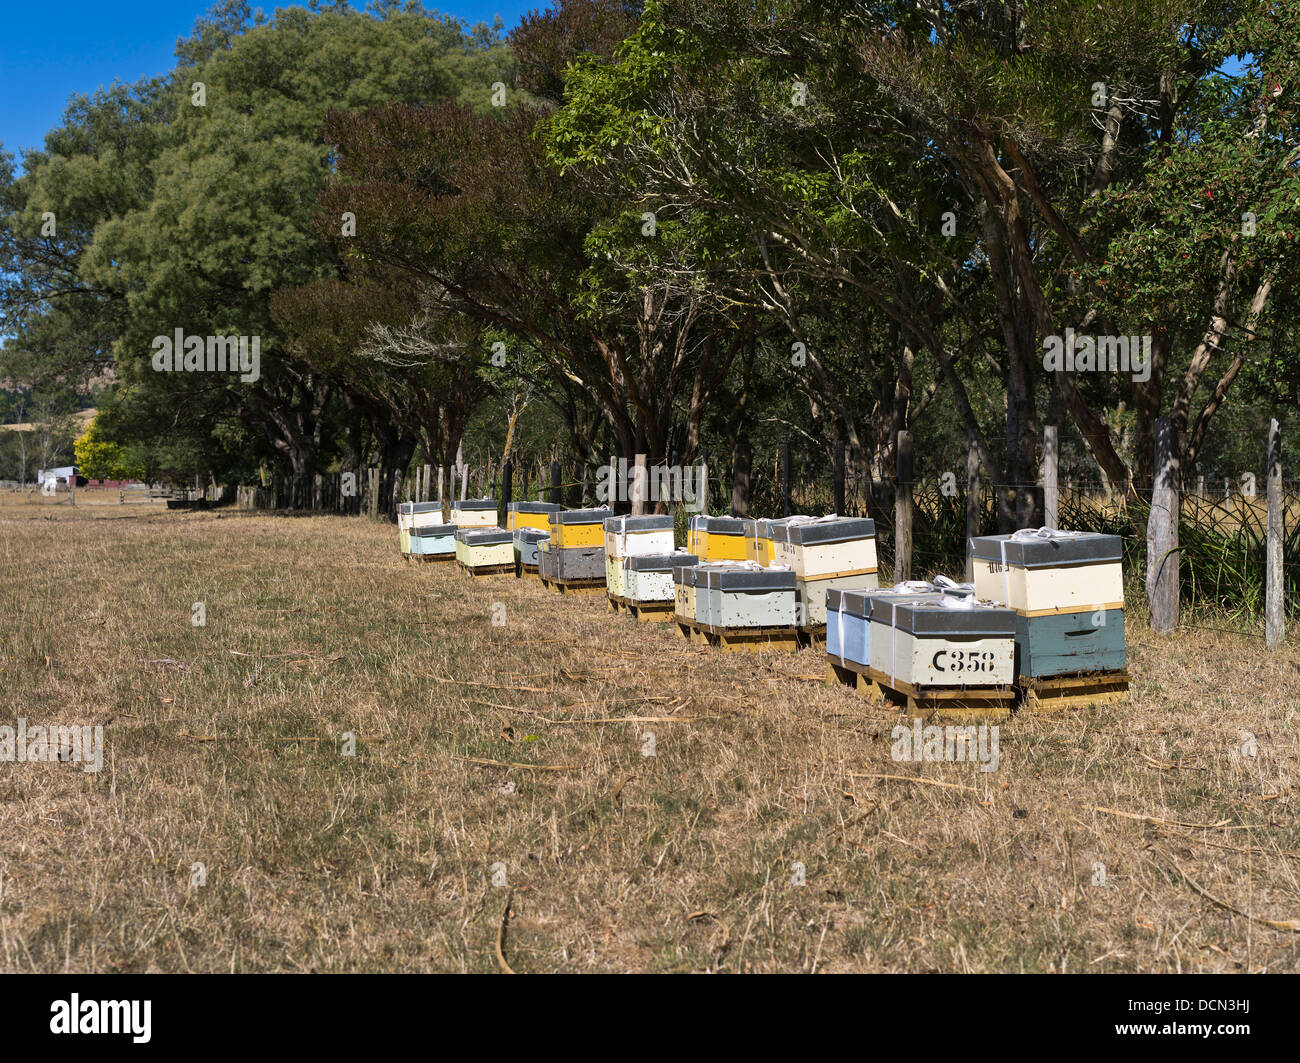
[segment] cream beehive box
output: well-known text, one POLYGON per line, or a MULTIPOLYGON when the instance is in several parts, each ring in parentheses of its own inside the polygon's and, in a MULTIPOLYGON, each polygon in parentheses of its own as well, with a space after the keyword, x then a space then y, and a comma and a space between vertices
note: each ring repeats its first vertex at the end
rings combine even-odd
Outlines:
POLYGON ((672 563, 672 578, 674 585, 674 593, 675 613, 678 620, 694 624, 696 618, 695 601, 695 575, 698 568, 698 558, 688 553, 681 559, 672 563))
POLYGON ((873 572, 869 574, 809 579, 797 578, 797 605, 798 625, 802 628, 815 628, 828 622, 828 603, 830 594, 838 590, 869 590, 878 588, 878 574, 873 572))
POLYGON ((507 529, 512 531, 522 528, 531 528, 540 530, 545 532, 549 530, 549 516, 562 510, 558 504, 551 503, 523 501, 510 503, 507 512, 507 529))
POLYGON ((441 502, 406 502, 399 504, 397 516, 400 546, 403 553, 412 553, 410 532, 415 528, 441 524, 441 502))
POLYGON ((494 568, 514 565, 513 534, 500 527, 485 528, 459 528, 455 535, 457 560, 468 569, 494 568))
POLYGON ((769 534, 774 544, 774 561, 791 568, 800 579, 815 579, 875 575, 878 567, 874 520, 832 516, 818 519, 798 518, 770 524, 769 534))
POLYGON ((485 498, 481 499, 465 499, 454 502, 451 513, 452 521, 459 528, 494 528, 497 524, 497 505, 494 499, 485 498))
POLYGON ((1028 617, 1062 613, 1092 612, 1123 607, 1122 541, 1119 536, 1084 532, 1062 532, 1040 529, 970 539, 970 549, 976 596, 998 602, 1028 617))

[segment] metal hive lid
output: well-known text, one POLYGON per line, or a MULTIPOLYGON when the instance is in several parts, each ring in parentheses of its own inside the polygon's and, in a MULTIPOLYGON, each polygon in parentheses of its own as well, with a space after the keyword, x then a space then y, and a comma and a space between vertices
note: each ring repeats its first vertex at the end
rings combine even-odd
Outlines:
POLYGON ((457 540, 467 545, 495 545, 513 542, 513 533, 504 529, 496 528, 465 528, 457 530, 456 535, 457 540))
POLYGON ((600 524, 612 514, 607 506, 597 508, 555 511, 550 514, 551 523, 560 524, 600 524))
POLYGON ((660 572, 667 572, 675 569, 698 564, 698 558, 694 555, 674 554, 657 554, 633 556, 625 559, 626 566, 637 571, 660 572))
POLYGON ((937 600, 907 600, 897 601, 893 612, 887 607, 876 610, 873 603, 873 620, 896 628, 920 636, 948 636, 1013 637, 1016 629, 1016 614, 1014 610, 986 603, 977 603, 970 607, 954 608, 943 604, 941 595, 937 600))
POLYGON ((780 539, 788 543, 799 545, 826 544, 861 540, 874 538, 876 533, 874 520, 867 518, 844 518, 833 522, 806 524, 780 525, 777 535, 780 539))
POLYGON ((744 535, 745 531, 745 521, 737 518, 712 517, 698 515, 691 517, 690 526, 692 530, 703 531, 714 534, 744 535))
POLYGON ((453 503, 453 508, 462 511, 475 511, 496 510, 497 504, 495 500, 488 498, 481 499, 471 499, 459 500, 453 503))
POLYGON ((796 587, 796 577, 793 570, 772 568, 728 567, 711 567, 703 566, 696 569, 696 586, 704 586, 711 590, 757 593, 780 591, 794 591, 796 587))
POLYGON ((674 526, 673 516, 667 515, 647 515, 637 516, 624 515, 606 517, 603 523, 606 531, 621 533, 672 530, 674 526))
POLYGON ((511 502, 507 512, 538 514, 546 514, 559 512, 561 508, 558 504, 542 502, 524 501, 526 502, 511 502))
POLYGON ((1100 533, 1082 532, 1063 537, 1040 537, 1016 539, 1010 534, 976 537, 968 540, 972 557, 1001 564, 1005 558, 1007 564, 1025 568, 1052 567, 1070 564, 1097 562, 1114 562, 1122 560, 1122 540, 1120 536, 1100 533))
POLYGON ((869 620, 871 607, 869 598, 874 588, 855 589, 851 588, 828 588, 826 592, 827 596, 827 612, 838 612, 842 610, 845 614, 869 620))

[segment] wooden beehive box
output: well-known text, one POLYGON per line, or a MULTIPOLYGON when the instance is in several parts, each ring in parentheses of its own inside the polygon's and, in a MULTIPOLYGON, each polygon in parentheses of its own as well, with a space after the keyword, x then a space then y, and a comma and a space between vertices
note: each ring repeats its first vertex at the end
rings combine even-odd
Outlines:
POLYGON ((807 628, 817 627, 828 622, 828 599, 830 594, 837 590, 869 590, 878 588, 878 576, 874 572, 869 574, 809 579, 797 578, 797 597, 799 626, 807 628))
POLYGON ((560 550, 577 548, 586 549, 595 548, 600 551, 602 561, 595 574, 596 579, 603 576, 604 531, 604 520, 611 515, 607 507, 553 512, 548 515, 548 528, 553 549, 560 550))
POLYGON ((494 499, 485 498, 481 499, 463 499, 453 503, 451 515, 452 521, 459 528, 494 528, 497 524, 497 505, 494 499))
POLYGON ((590 547, 565 547, 557 549, 552 545, 551 552, 554 568, 554 579, 562 581, 601 581, 604 577, 604 544, 590 547))
POLYGON ((840 658, 840 663, 852 662, 865 667, 870 666, 870 605, 867 590, 838 589, 832 588, 827 595, 827 654, 840 658))
POLYGON ((531 528, 549 532, 549 515, 561 511, 561 507, 553 503, 523 501, 525 502, 513 502, 509 505, 507 513, 507 530, 514 531, 521 528, 531 528))
POLYGON ((441 502, 405 502, 398 505, 397 520, 402 553, 411 553, 411 531, 416 528, 420 528, 441 524, 441 502))
POLYGON ((551 546, 551 541, 548 533, 547 538, 539 540, 537 544, 538 574, 543 580, 550 580, 555 578, 554 553, 551 546))
POLYGON ((696 568, 696 612, 698 621, 712 631, 753 628, 770 629, 789 629, 796 625, 796 587, 794 573, 786 569, 704 564, 696 568))
POLYGON ((872 627, 868 638, 872 669, 881 674, 883 682, 899 689, 913 688, 1008 687, 1014 682, 1015 637, 1015 612, 1004 607, 987 603, 974 603, 952 608, 957 599, 943 593, 924 600, 907 600, 906 595, 884 595, 879 592, 869 595, 872 627))
POLYGON ((806 580, 875 575, 878 567, 874 521, 867 518, 830 517, 796 522, 772 522, 769 532, 774 544, 774 561, 792 569, 800 579, 806 580))
POLYGON ((433 524, 413 529, 408 533, 410 538, 410 551, 413 556, 445 559, 455 556, 456 550, 455 534, 457 530, 454 524, 433 524))
POLYGON ((499 527, 485 528, 459 528, 456 533, 456 556, 463 566, 470 569, 514 567, 513 534, 499 527))
POLYGON ((701 563, 729 561, 742 561, 746 560, 745 521, 735 518, 722 518, 697 515, 691 518, 688 531, 687 550, 701 559, 701 563))
POLYGON ((603 522, 606 578, 608 592, 612 597, 625 597, 623 560, 629 557, 658 553, 671 553, 674 545, 672 516, 664 515, 645 516, 618 516, 606 517, 603 522))
POLYGON ((673 602, 675 598, 673 575, 674 567, 694 566, 699 561, 694 555, 675 553, 635 555, 624 559, 624 597, 633 602, 673 602))
POLYGON ((549 532, 532 527, 517 527, 512 531, 515 562, 528 570, 537 570, 539 565, 538 554, 539 544, 545 541, 549 542, 549 532))
POLYGON ((871 665, 870 649, 872 628, 870 623, 873 598, 897 601, 938 601, 942 595, 938 590, 914 591, 875 588, 860 586, 856 588, 830 588, 827 593, 826 618, 827 653, 839 657, 842 664, 848 661, 866 667, 871 665))
POLYGON ((1063 534, 1041 531, 973 538, 970 544, 977 594, 1009 605, 1017 612, 1016 671, 1018 677, 1039 678, 1122 671, 1127 663, 1124 628, 1122 550, 1121 537, 1096 533, 1063 534))
POLYGON ((672 576, 674 588, 675 613, 678 620, 694 624, 696 618, 695 599, 695 575, 698 569, 698 558, 688 553, 672 564, 672 576))
POLYGON ((1027 617, 1124 608, 1121 537, 1096 533, 1049 534, 1020 532, 1013 535, 998 535, 972 538, 970 544, 976 596, 1006 605, 1027 617))
POLYGON ((1016 638, 1016 669, 1018 677, 1039 678, 1090 673, 1123 671, 1127 664, 1124 624, 1124 609, 1111 609, 1027 616, 1017 613, 1016 638))

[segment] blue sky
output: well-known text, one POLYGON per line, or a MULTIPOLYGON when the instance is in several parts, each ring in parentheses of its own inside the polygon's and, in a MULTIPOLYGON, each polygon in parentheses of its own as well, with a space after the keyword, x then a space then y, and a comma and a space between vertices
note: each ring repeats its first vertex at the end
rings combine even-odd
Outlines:
MULTIPOLYGON (((46 132, 58 124, 70 95, 89 93, 118 79, 127 83, 171 69, 177 39, 189 35, 195 20, 207 10, 213 0, 6 0, 0 19, 0 146, 16 156, 21 148, 40 147, 46 132)), ((426 6, 472 23, 489 22, 499 13, 508 30, 528 11, 549 6, 547 0, 426 0, 426 6)), ((253 8, 261 6, 268 15, 280 4, 249 2, 253 8)), ((349 0, 355 8, 364 8, 364 0, 349 0)))

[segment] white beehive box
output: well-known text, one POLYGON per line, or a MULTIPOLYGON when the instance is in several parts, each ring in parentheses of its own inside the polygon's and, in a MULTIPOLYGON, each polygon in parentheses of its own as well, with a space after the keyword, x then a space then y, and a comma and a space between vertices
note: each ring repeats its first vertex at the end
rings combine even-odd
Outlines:
POLYGON ((920 600, 877 592, 868 596, 871 603, 870 655, 872 668, 886 677, 885 682, 930 688, 1008 686, 1014 682, 1015 612, 1004 607, 941 594, 920 600))
POLYGON ((752 628, 794 628, 796 619, 796 589, 794 573, 786 569, 753 567, 738 565, 702 565, 696 568, 696 611, 698 620, 712 631, 752 628))
POLYGON ((637 555, 623 560, 625 598, 633 602, 672 602, 676 599, 672 572, 675 566, 694 566, 698 560, 694 555, 673 553, 637 555))
POLYGON ((611 596, 626 597, 624 565, 623 560, 629 557, 653 554, 669 554, 674 550, 673 518, 667 515, 625 516, 606 517, 603 522, 607 590, 611 596))
POLYGON ((1123 607, 1122 541, 1119 536, 1091 533, 1065 533, 1042 530, 973 538, 970 545, 976 596, 1000 603, 1028 616, 1103 610, 1123 607))

